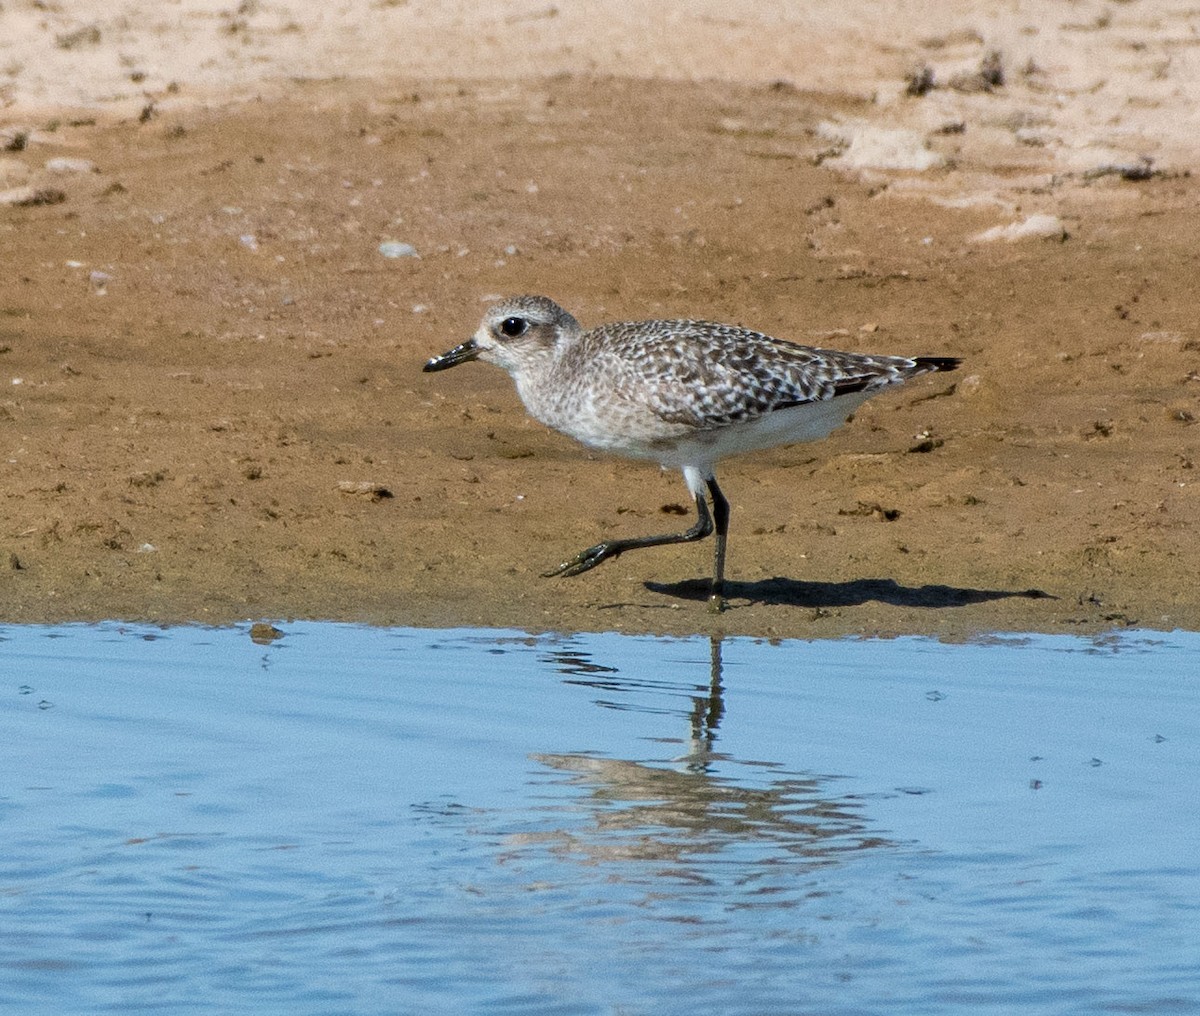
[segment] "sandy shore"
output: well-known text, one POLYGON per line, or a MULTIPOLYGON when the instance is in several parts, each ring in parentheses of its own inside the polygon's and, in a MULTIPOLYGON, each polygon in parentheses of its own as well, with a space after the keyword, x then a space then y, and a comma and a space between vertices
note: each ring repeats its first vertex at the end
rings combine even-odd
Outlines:
POLYGON ((1182 4, 1010 4, 954 3, 919 21, 902 5, 811 4, 785 16, 760 3, 690 5, 687 17, 628 2, 597 18, 566 4, 297 4, 4 4, 0 22, 0 435, 6 458, 1 619, 25 621, 118 617, 170 621, 302 616, 390 623, 800 635, 1200 626, 1196 480, 1200 379, 1196 230, 1200 14, 1182 4), (733 504, 732 609, 715 621, 702 610, 706 546, 633 553, 574 580, 541 580, 539 573, 597 538, 678 526, 687 495, 679 476, 592 455, 527 420, 506 376, 482 365, 422 376, 421 362, 472 332, 487 296, 530 291, 550 294, 587 324, 624 317, 695 316, 731 320, 799 340, 873 351, 961 355, 965 368, 874 401, 830 441, 730 461, 721 476, 733 504), (384 241, 411 243, 419 258, 382 257, 384 241))

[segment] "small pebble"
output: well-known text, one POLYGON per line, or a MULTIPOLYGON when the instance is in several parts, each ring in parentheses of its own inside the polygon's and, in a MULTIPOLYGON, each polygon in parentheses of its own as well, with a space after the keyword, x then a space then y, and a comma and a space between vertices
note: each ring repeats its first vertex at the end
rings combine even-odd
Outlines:
POLYGON ((338 490, 343 493, 367 497, 374 501, 392 498, 394 494, 384 484, 367 481, 339 481, 338 490))
POLYGON ((45 166, 46 171, 57 174, 82 174, 96 172, 97 168, 94 163, 87 159, 63 157, 55 157, 46 161, 45 166))
POLYGON ((66 193, 60 189, 51 187, 35 187, 31 185, 24 185, 0 191, 0 205, 9 205, 19 207, 29 207, 58 204, 67 201, 66 193))
POLYGON ((285 632, 266 622, 257 622, 252 625, 249 632, 251 640, 256 644, 267 645, 284 636, 285 632))
POLYGON ((415 247, 409 244, 397 241, 385 241, 379 245, 378 249, 380 254, 385 257, 391 259, 395 259, 407 257, 419 258, 420 256, 415 247))
POLYGON ((1068 237, 1065 226, 1057 216, 1040 213, 1028 216, 1023 221, 1002 226, 996 226, 970 237, 970 242, 991 242, 996 241, 1015 242, 1028 239, 1052 239, 1064 242, 1068 237))

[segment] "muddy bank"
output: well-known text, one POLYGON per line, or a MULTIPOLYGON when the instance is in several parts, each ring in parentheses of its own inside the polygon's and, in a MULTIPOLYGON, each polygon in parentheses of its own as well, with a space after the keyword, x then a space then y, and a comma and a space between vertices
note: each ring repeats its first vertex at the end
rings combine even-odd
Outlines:
POLYGON ((978 239, 987 230, 1023 217, 911 198, 901 187, 830 170, 821 123, 847 110, 843 101, 786 88, 563 79, 496 90, 476 83, 300 84, 290 97, 108 122, 86 116, 38 125, 24 150, 7 154, 41 175, 47 158, 88 159, 95 169, 58 175, 62 201, 4 208, 0 226, 0 436, 5 456, 1 616, 12 623, 117 617, 167 622, 303 617, 415 624, 820 636, 842 633, 1197 627, 1197 369, 1196 181, 1184 174, 1078 179, 1030 198, 1062 222, 1062 235, 1009 242, 978 239), (421 362, 473 332, 486 297, 529 290, 554 296, 586 324, 622 317, 699 316, 733 321, 799 340, 871 351, 961 355, 966 365, 874 400, 829 441, 728 461, 720 476, 733 507, 731 610, 714 622, 702 607, 710 550, 704 544, 633 552, 575 580, 543 580, 538 574, 598 538, 685 526, 683 481, 647 465, 599 458, 527 420, 506 375, 480 364, 423 376, 421 362), (378 248, 387 240, 412 244, 420 257, 385 258, 378 248))

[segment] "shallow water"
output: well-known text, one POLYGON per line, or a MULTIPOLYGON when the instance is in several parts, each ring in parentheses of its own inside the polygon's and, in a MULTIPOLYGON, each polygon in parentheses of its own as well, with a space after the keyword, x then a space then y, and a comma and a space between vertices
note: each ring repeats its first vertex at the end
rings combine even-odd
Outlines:
POLYGON ((374 629, 289 623, 281 640, 257 645, 245 629, 74 627, 0 630, 0 1009, 23 1013, 391 1013, 722 1014, 1200 1012, 1200 637, 1194 634, 1008 638, 954 646, 923 639, 805 643, 374 629))

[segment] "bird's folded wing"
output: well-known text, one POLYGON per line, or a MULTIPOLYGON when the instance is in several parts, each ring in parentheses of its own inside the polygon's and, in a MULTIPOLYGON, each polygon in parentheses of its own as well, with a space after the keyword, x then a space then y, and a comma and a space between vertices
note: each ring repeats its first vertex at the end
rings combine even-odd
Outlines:
POLYGON ((742 329, 704 323, 689 323, 690 329, 664 337, 663 354, 639 366, 641 399, 659 419, 698 429, 708 429, 748 421, 777 410, 885 386, 906 376, 899 366, 910 366, 912 362, 897 357, 876 357, 806 347, 742 329))

